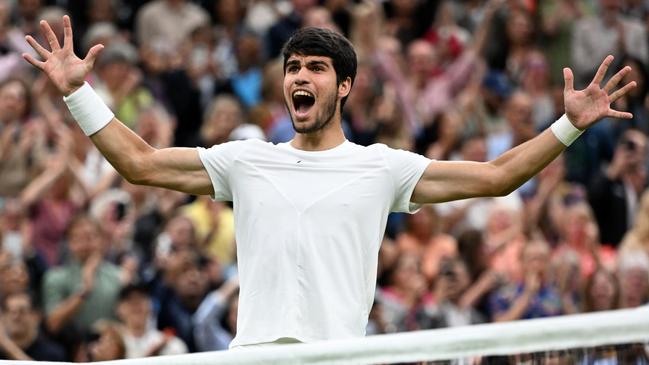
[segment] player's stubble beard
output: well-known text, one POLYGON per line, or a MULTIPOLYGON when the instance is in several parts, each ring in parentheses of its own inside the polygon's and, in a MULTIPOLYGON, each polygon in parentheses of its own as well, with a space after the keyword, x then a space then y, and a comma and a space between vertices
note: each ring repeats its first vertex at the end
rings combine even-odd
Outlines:
POLYGON ((325 127, 332 121, 334 116, 336 112, 337 104, 337 95, 336 91, 331 93, 330 97, 327 97, 321 107, 316 116, 313 124, 304 126, 300 126, 295 122, 293 114, 291 112, 291 119, 292 125, 296 133, 307 134, 317 132, 321 130, 325 127))

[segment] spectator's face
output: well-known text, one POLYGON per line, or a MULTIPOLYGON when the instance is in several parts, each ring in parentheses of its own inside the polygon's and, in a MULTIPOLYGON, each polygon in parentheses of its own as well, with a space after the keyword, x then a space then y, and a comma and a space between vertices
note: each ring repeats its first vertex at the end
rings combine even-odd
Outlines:
POLYGON ((25 266, 22 262, 7 262, 0 267, 0 293, 5 294, 10 294, 24 292, 29 287, 29 275, 25 266))
POLYGON ((193 223, 186 217, 182 216, 179 216, 172 219, 168 224, 166 231, 170 238, 175 248, 181 248, 193 246, 195 243, 195 235, 193 223))
POLYGON ((454 301, 458 299, 470 284, 470 279, 465 265, 457 261, 453 261, 453 262, 448 270, 440 273, 438 280, 442 280, 446 281, 446 294, 450 300, 454 301))
POLYGON ((287 60, 284 78, 284 98, 291 117, 294 129, 298 133, 313 133, 321 130, 328 126, 334 119, 338 108, 339 100, 348 94, 352 84, 347 80, 338 85, 335 71, 331 58, 320 56, 307 56, 293 55, 287 60))
POLYGON ((114 21, 114 15, 113 0, 95 0, 90 2, 91 6, 88 12, 89 13, 89 17, 92 23, 101 22, 110 22, 114 21))
POLYGON ((421 271, 419 258, 412 254, 402 254, 396 264, 397 266, 393 274, 392 280, 392 285, 406 291, 417 293, 418 292, 425 288, 426 282, 424 277, 421 271))
POLYGON ((96 225, 91 220, 83 219, 76 222, 74 226, 70 229, 67 237, 71 254, 79 261, 83 262, 101 247, 101 233, 96 225))
POLYGON ((27 91, 20 82, 9 82, 0 89, 0 121, 5 123, 12 122, 21 118, 26 114, 27 100, 27 91))
POLYGON ((258 64, 259 56, 261 48, 261 43, 258 37, 249 34, 239 38, 237 42, 237 46, 236 51, 239 68, 244 71, 258 64))
POLYGON ((207 290, 207 276, 195 263, 190 266, 185 268, 178 276, 176 281, 175 290, 177 294, 180 298, 198 298, 203 296, 207 290))
POLYGON ((593 237, 596 233, 597 228, 587 207, 583 205, 575 205, 568 210, 565 222, 566 231, 568 243, 574 246, 581 247, 593 242, 597 237, 593 237))
POLYGON ((527 135, 530 128, 533 128, 532 117, 532 110, 533 104, 531 98, 527 95, 523 93, 514 93, 510 98, 507 103, 505 111, 505 117, 507 121, 512 128, 513 132, 518 135, 527 135))
POLYGON ((537 274, 544 274, 550 261, 550 251, 548 245, 543 242, 537 241, 532 241, 527 243, 526 247, 523 250, 523 261, 522 263, 526 273, 537 274))
POLYGON ((139 292, 132 292, 118 304, 117 312, 119 319, 125 323, 127 327, 145 325, 151 314, 151 301, 147 294, 139 292))
POLYGON ((435 212, 431 206, 425 206, 417 212, 407 217, 408 221, 408 230, 415 235, 419 237, 426 237, 430 236, 434 232, 434 228, 436 223, 436 216, 435 212))
POLYGON ((31 300, 27 294, 20 294, 16 295, 13 295, 6 300, 6 307, 2 314, 2 322, 7 333, 10 337, 16 339, 38 330, 37 329, 39 318, 37 314, 33 310, 31 300))
POLYGON ((215 10, 220 22, 223 24, 230 24, 239 22, 243 14, 241 6, 239 0, 220 0, 216 2, 215 10))
POLYGON ((530 40, 532 33, 533 28, 531 20, 529 16, 525 12, 521 11, 513 11, 508 19, 507 26, 507 35, 510 41, 515 45, 520 45, 527 44, 530 40))
POLYGON ((487 149, 486 140, 482 137, 476 137, 466 141, 464 143, 462 146, 462 158, 469 161, 473 161, 482 162, 486 161, 487 157, 487 149))
POLYGON ((90 345, 90 352, 92 361, 105 361, 121 359, 124 352, 122 345, 122 342, 116 330, 109 330, 105 329, 105 330, 100 331, 100 337, 90 345))
POLYGON ((101 75, 102 79, 106 84, 110 90, 117 90, 123 83, 127 78, 132 69, 132 67, 129 63, 120 61, 118 62, 112 62, 103 66, 100 70, 101 75))
POLYGON ((591 297, 593 309, 597 311, 614 309, 615 283, 611 281, 612 278, 601 272, 595 272, 592 286, 589 293, 586 293, 591 297))
POLYGON ((432 71, 435 66, 435 56, 433 47, 429 42, 418 40, 420 41, 414 41, 408 48, 408 53, 407 57, 409 72, 419 76, 426 77, 430 76, 432 71))
POLYGON ((206 143, 219 143, 227 140, 232 131, 242 122, 242 115, 240 107, 236 103, 223 99, 218 101, 212 113, 206 121, 206 125, 203 129, 203 137, 206 143))

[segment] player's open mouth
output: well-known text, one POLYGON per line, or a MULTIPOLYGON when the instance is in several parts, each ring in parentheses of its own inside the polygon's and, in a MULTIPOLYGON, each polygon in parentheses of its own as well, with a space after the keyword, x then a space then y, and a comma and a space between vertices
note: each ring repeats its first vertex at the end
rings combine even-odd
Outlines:
POLYGON ((295 90, 292 95, 292 99, 295 112, 297 117, 305 117, 315 102, 315 98, 313 94, 308 91, 304 90, 295 90))

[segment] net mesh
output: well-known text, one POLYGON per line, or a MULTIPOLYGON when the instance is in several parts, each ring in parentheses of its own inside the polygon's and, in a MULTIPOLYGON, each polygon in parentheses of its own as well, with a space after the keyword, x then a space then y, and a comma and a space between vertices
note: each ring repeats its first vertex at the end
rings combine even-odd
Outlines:
MULTIPOLYGON (((422 331, 307 344, 296 344, 231 351, 197 353, 193 354, 106 362, 104 364, 127 365, 138 365, 151 364, 158 365, 283 364, 451 364, 524 364, 561 365, 565 364, 622 365, 649 365, 649 305, 639 308, 605 312, 520 321, 422 331)), ((18 361, 10 364, 34 365, 34 362, 18 361)))

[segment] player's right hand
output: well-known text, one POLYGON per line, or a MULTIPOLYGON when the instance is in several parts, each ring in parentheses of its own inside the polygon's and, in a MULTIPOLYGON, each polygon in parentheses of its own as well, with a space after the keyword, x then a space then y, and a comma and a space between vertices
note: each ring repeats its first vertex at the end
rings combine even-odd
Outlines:
POLYGON ((80 59, 74 54, 71 22, 69 17, 66 14, 63 18, 64 30, 64 35, 63 48, 59 43, 58 39, 49 24, 43 20, 40 21, 41 32, 49 44, 51 52, 38 43, 32 36, 26 36, 26 40, 31 46, 41 57, 43 61, 36 60, 31 54, 23 54, 23 58, 28 62, 45 73, 56 87, 62 94, 67 96, 78 88, 82 86, 87 75, 91 70, 99 52, 103 49, 103 45, 98 44, 92 47, 84 59, 80 59))

